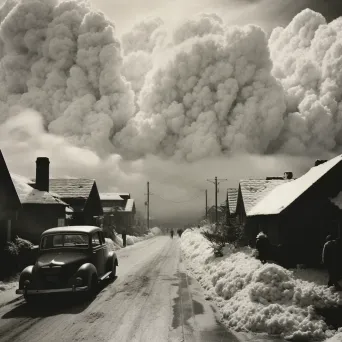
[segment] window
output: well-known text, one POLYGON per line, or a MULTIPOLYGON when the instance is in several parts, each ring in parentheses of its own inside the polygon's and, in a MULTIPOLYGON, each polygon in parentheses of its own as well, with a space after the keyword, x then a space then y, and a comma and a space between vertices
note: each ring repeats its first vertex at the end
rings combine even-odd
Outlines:
POLYGON ((87 235, 85 234, 58 234, 54 235, 52 234, 50 235, 44 236, 41 243, 41 248, 43 249, 62 248, 66 247, 81 248, 88 248, 89 244, 89 240, 87 235))
POLYGON ((102 244, 100 238, 98 231, 97 233, 93 234, 92 237, 92 245, 94 246, 98 246, 102 244))

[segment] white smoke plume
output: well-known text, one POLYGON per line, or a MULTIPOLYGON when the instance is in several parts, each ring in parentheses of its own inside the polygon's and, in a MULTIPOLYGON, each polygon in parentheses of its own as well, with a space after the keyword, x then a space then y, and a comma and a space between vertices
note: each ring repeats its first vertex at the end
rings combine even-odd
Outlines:
POLYGON ((286 28, 278 28, 273 31, 269 43, 271 57, 274 64, 273 75, 280 80, 285 90, 288 114, 284 134, 284 140, 285 150, 291 153, 303 154, 311 151, 316 152, 329 151, 341 148, 342 138, 342 75, 341 71, 342 63, 341 55, 342 47, 342 18, 337 19, 327 25, 325 18, 320 14, 307 9, 298 14, 286 28))
POLYGON ((0 75, 0 94, 1 122, 20 108, 32 108, 43 114, 45 127, 51 132, 64 136, 81 146, 87 145, 99 151, 111 149, 110 138, 122 129, 128 120, 134 113, 134 94, 130 86, 120 74, 122 60, 119 40, 115 36, 114 26, 101 12, 95 12, 84 2, 71 1, 59 2, 52 0, 26 0, 28 1, 6 2, 0 11, 0 16, 3 20, 0 25, 1 68, 0 75))
POLYGON ((283 125, 283 114, 286 108, 283 90, 271 73, 272 64, 270 60, 265 33, 260 28, 253 26, 227 28, 224 32, 222 26, 218 26, 221 22, 205 16, 199 23, 200 33, 196 35, 196 24, 183 25, 185 32, 182 36, 176 31, 176 41, 181 43, 173 46, 168 45, 167 57, 160 61, 155 60, 155 65, 146 78, 138 103, 140 111, 116 137, 115 142, 119 143, 124 154, 132 153, 137 156, 149 153, 193 161, 211 156, 218 156, 225 152, 242 151, 261 153, 266 152, 270 144, 278 137, 283 125), (212 34, 207 19, 222 29, 212 34), (209 32, 205 35, 206 29, 202 30, 201 22, 205 23, 204 28, 209 27, 209 32))

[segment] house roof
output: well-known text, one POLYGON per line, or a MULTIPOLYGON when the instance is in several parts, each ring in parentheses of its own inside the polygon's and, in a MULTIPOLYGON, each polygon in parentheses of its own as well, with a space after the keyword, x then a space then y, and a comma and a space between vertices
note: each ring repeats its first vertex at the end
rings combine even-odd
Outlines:
POLYGON ((263 215, 271 215, 278 214, 286 208, 313 185, 333 168, 342 161, 342 155, 340 155, 320 165, 313 167, 305 174, 299 178, 275 188, 271 193, 256 205, 250 213, 250 216, 263 215))
MULTIPOLYGON (((226 209, 226 204, 225 202, 223 203, 222 204, 217 206, 217 211, 220 212, 224 212, 226 209)), ((208 210, 210 212, 214 211, 215 213, 215 205, 211 206, 208 210)))
POLYGON ((274 179, 270 180, 262 179, 250 179, 248 180, 241 180, 240 183, 241 192, 245 210, 247 216, 251 216, 250 212, 252 208, 276 187, 285 183, 292 182, 288 179, 274 179))
POLYGON ((0 197, 5 200, 0 200, 0 218, 8 214, 13 211, 20 209, 21 203, 16 190, 2 153, 0 149, 0 175, 1 179, 0 181, 1 191, 3 196, 0 197))
POLYGON ((131 212, 133 211, 134 203, 134 199, 128 199, 125 207, 125 211, 127 212, 131 212))
POLYGON ((63 205, 67 206, 67 204, 57 197, 48 192, 40 191, 31 187, 28 183, 32 182, 29 179, 19 175, 11 174, 11 177, 21 203, 32 204, 56 204, 63 205))
POLYGON ((238 193, 238 189, 236 188, 228 188, 228 200, 229 210, 231 214, 234 214, 236 212, 236 208, 238 193))
POLYGON ((53 178, 49 180, 49 192, 57 194, 61 198, 82 198, 87 199, 89 196, 95 181, 94 179, 85 179, 79 178, 81 179, 59 178, 53 178))
POLYGON ((119 193, 100 193, 100 199, 103 200, 111 200, 120 201, 124 201, 124 200, 120 195, 119 193))

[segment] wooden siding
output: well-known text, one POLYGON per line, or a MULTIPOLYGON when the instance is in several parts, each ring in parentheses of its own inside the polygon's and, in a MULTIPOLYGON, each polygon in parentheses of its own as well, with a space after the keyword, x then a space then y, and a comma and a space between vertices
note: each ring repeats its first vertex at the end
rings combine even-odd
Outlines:
POLYGON ((18 236, 28 240, 35 244, 39 243, 40 236, 42 232, 50 228, 57 227, 58 225, 58 219, 65 218, 65 205, 31 204, 24 204, 21 211, 18 215, 17 219, 12 221, 12 237, 18 236))

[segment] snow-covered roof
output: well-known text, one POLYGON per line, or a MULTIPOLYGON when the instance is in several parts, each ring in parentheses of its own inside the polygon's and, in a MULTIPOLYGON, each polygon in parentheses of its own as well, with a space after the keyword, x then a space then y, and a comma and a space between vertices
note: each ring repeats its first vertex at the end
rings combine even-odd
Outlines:
POLYGON ((277 187, 255 206, 249 213, 250 216, 263 215, 269 215, 278 214, 290 205, 295 200, 300 196, 335 166, 342 161, 342 155, 340 155, 320 165, 313 167, 304 175, 292 181, 277 187))
POLYGON ((125 211, 128 212, 132 212, 134 204, 134 199, 128 199, 126 204, 125 211))
POLYGON ((50 192, 58 194, 62 198, 83 198, 87 199, 89 196, 95 181, 94 179, 83 179, 61 178, 50 178, 49 182, 49 186, 50 192))
POLYGON ((111 200, 120 201, 124 201, 124 200, 120 195, 119 193, 100 193, 100 199, 103 200, 111 200))
POLYGON ((274 179, 270 180, 262 179, 251 179, 247 180, 241 180, 240 183, 242 197, 247 217, 250 216, 250 212, 252 208, 268 194, 275 188, 282 184, 287 183, 292 180, 284 179, 274 179))
POLYGON ((228 188, 228 202, 230 214, 234 214, 236 212, 236 208, 238 193, 238 189, 236 188, 228 188))
POLYGON ((53 196, 51 193, 35 189, 28 184, 31 180, 22 176, 11 173, 11 177, 21 203, 32 204, 61 204, 66 206, 68 205, 57 197, 53 196))

